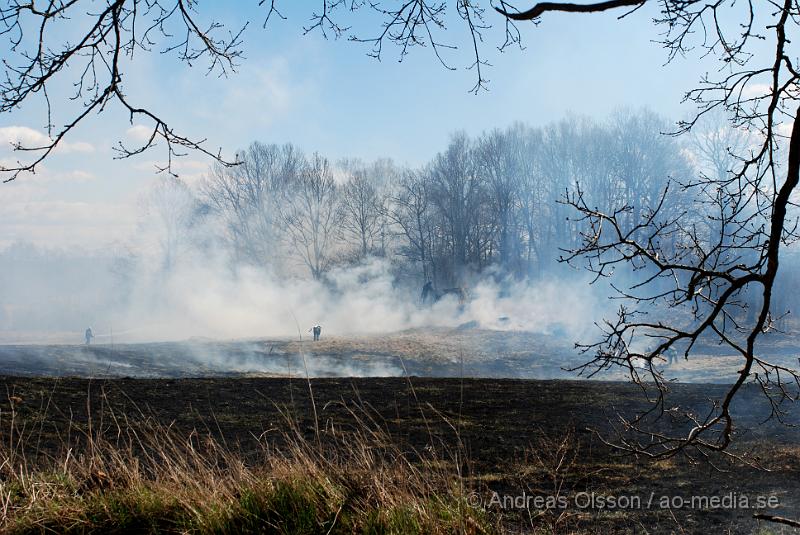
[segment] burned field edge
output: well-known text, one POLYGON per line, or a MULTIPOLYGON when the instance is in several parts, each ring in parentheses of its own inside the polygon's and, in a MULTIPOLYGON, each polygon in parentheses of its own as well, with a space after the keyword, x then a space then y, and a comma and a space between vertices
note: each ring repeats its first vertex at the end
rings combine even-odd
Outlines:
MULTIPOLYGON (((281 339, 226 340, 192 339, 182 341, 85 345, 0 345, 0 375, 27 376, 114 378, 178 378, 207 377, 228 378, 255 377, 400 377, 411 375, 424 377, 459 378, 464 377, 534 379, 575 379, 575 372, 567 371, 587 363, 587 358, 558 336, 520 331, 493 331, 482 328, 415 328, 381 335, 326 336, 316 342, 281 339)), ((741 364, 739 357, 725 353, 715 344, 698 345, 698 355, 658 367, 670 382, 726 384, 736 381, 741 364)), ((764 353, 793 370, 797 364, 794 335, 771 336, 764 353)), ((605 381, 628 380, 627 370, 611 368, 592 378, 605 381)))
MULTIPOLYGON (((757 388, 748 386, 735 409, 740 428, 737 450, 746 453, 762 468, 726 463, 723 458, 697 463, 681 457, 655 462, 618 453, 598 437, 613 438, 611 425, 619 414, 631 415, 645 406, 640 389, 627 383, 553 380, 397 378, 330 378, 310 380, 275 378, 112 379, 0 377, 6 396, 0 404, 0 442, 24 455, 31 465, 61 458, 66 447, 79 456, 88 436, 101 436, 110 441, 119 440, 120 426, 134 426, 141 422, 156 422, 178 435, 207 434, 249 465, 262 463, 265 449, 275 451, 287 448, 287 429, 291 428, 309 443, 339 444, 347 433, 365 435, 376 430, 414 463, 432 452, 472 491, 486 499, 494 493, 503 496, 590 493, 606 496, 724 495, 730 493, 777 496, 781 506, 772 513, 798 517, 800 482, 800 430, 764 420, 770 411, 757 388), (17 431, 10 433, 11 419, 17 431)), ((602 525, 614 531, 629 531, 635 523, 654 531, 721 529, 750 533, 755 526, 751 510, 608 510, 600 509, 573 511, 562 520, 579 529, 602 525)), ((723 385, 671 384, 673 399, 700 411, 723 385)), ((529 511, 489 508, 485 510, 504 525, 516 526, 531 523, 529 511)), ((537 513, 541 522, 552 520, 554 515, 537 513)), ((664 425, 674 425, 665 417, 664 425)))

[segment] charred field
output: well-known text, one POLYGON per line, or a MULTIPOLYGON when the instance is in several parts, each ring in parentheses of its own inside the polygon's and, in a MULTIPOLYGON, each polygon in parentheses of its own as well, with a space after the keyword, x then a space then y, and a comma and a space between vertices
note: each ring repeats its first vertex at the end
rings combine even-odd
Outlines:
MULTIPOLYGON (((468 340, 495 336, 466 330, 428 333, 405 333, 383 340, 330 338, 303 351, 309 369, 320 372, 309 380, 300 370, 267 372, 247 369, 224 373, 202 372, 189 361, 165 359, 171 344, 116 347, 112 365, 95 366, 99 377, 78 377, 75 369, 43 378, 32 365, 0 378, 5 396, 0 407, 0 436, 3 452, 3 527, 11 532, 114 531, 232 532, 270 530, 275 532, 466 533, 790 533, 792 529, 754 520, 754 512, 796 518, 800 513, 800 430, 768 419, 771 410, 756 385, 748 385, 734 406, 738 437, 732 452, 748 460, 747 464, 724 456, 681 455, 657 461, 618 452, 604 442, 615 438, 620 416, 631 417, 648 405, 639 388, 631 383, 609 380, 470 378, 484 352, 468 340), (320 354, 344 362, 403 356, 402 362, 368 369, 367 377, 330 377, 313 363, 320 354), (129 357, 133 371, 145 348, 162 350, 148 362, 162 362, 148 377, 112 377, 113 363, 129 357), (253 510, 250 494, 272 496, 253 510), (425 356, 436 348, 439 359, 425 356)), ((702 412, 725 385, 675 382, 670 385, 671 402, 702 412)), ((291 341, 205 342, 206 347, 246 353, 255 344, 269 355, 297 352, 301 344, 291 341)), ((530 341, 523 336, 502 335, 508 355, 530 341)), ((72 348, 103 356, 110 347, 72 348)), ((56 346, 29 346, 26 351, 57 352, 56 346)), ((525 355, 517 355, 518 362, 496 373, 524 367, 525 355)), ((664 416, 664 428, 683 425, 664 416)), ((790 409, 788 424, 797 425, 800 420, 790 409)), ((721 367, 714 359, 698 369, 721 367)))
MULTIPOLYGON (((572 379, 576 377, 575 369, 589 359, 574 348, 567 333, 556 329, 553 333, 484 329, 473 321, 455 327, 417 328, 388 333, 332 336, 325 333, 320 341, 299 340, 295 337, 221 340, 196 337, 180 341, 134 343, 129 341, 84 345, 76 343, 0 343, 0 375, 111 378, 273 377, 402 377, 410 375, 424 377, 486 377, 528 379, 572 379)), ((690 359, 683 359, 663 369, 665 379, 676 382, 726 384, 736 380, 741 358, 715 344, 697 343, 690 359)), ((789 334, 773 334, 765 340, 764 352, 774 361, 792 369, 798 365, 794 327, 789 334)), ((631 377, 624 369, 612 368, 592 377, 599 380, 626 381, 631 377)), ((73 333, 60 341, 80 339, 73 333)))

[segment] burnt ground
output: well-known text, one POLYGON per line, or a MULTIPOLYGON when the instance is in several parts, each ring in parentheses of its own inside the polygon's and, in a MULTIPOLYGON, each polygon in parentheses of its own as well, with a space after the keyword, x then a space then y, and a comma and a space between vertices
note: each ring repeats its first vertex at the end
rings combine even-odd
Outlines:
MULTIPOLYGON (((761 496, 778 504, 767 513, 800 518, 800 430, 762 421, 770 413, 756 388, 746 387, 735 408, 737 423, 737 453, 749 452, 762 469, 740 464, 730 465, 720 456, 696 463, 683 456, 656 462, 621 454, 607 447, 590 429, 610 438, 616 412, 629 415, 644 407, 641 391, 627 383, 553 380, 397 378, 323 378, 310 381, 322 435, 356 425, 353 414, 367 414, 406 452, 441 451, 444 457, 463 446, 468 462, 460 463, 483 505, 512 531, 529 532, 532 517, 542 512, 536 502, 529 502, 530 508, 502 507, 492 497, 551 497, 558 486, 568 506, 556 532, 579 528, 588 532, 667 533, 791 533, 788 528, 753 521, 754 503, 761 496), (563 468, 547 471, 559 438, 573 435, 563 468), (736 499, 736 508, 730 504, 690 503, 692 496, 736 499), (594 494, 594 507, 576 507, 579 499, 582 505, 594 494), (684 500, 684 507, 667 508, 664 497, 677 504, 684 500), (611 507, 606 497, 618 497, 620 507, 611 507)), ((16 399, 13 412, 16 428, 28 434, 25 447, 52 454, 90 428, 112 438, 117 432, 111 413, 120 421, 124 414, 131 421, 152 418, 183 433, 195 429, 213 434, 254 463, 258 462, 259 439, 280 447, 287 427, 285 413, 293 414, 301 432, 311 439, 316 435, 308 383, 301 379, 273 378, 84 379, 1 376, 0 389, 16 399)), ((702 384, 672 384, 672 402, 701 411, 725 386, 702 384)), ((0 403, 0 441, 10 445, 10 401, 0 403)), ((795 410, 793 423, 800 423, 795 410)))
MULTIPOLYGON (((567 370, 585 363, 588 357, 574 348, 572 337, 532 332, 487 330, 467 324, 454 328, 426 328, 379 334, 330 336, 326 334, 317 342, 285 338, 242 340, 193 339, 169 342, 82 344, 0 344, 0 375, 165 378, 220 377, 306 377, 402 377, 408 375, 431 377, 470 377, 536 379, 574 379, 575 373, 567 370)), ((667 380, 698 383, 733 383, 738 377, 742 358, 713 343, 699 343, 693 349, 691 357, 671 364, 659 363, 667 380)), ((800 329, 790 333, 766 336, 759 340, 759 355, 788 368, 800 369, 796 340, 800 329)), ((613 367, 593 377, 602 380, 628 380, 628 373, 621 368, 613 367)))

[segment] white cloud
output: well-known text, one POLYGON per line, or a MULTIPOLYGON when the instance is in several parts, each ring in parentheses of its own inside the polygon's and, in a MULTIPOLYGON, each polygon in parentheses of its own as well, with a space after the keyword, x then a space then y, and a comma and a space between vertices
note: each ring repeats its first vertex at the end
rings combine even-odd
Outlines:
MULTIPOLYGON (((181 180, 190 185, 197 183, 208 171, 213 161, 209 158, 208 160, 196 160, 181 157, 172 159, 171 166, 172 172, 178 175, 181 180)), ((133 165, 133 169, 151 174, 155 174, 161 169, 166 166, 166 162, 155 160, 144 160, 133 165)))
MULTIPOLYGON (((0 247, 16 242, 29 242, 48 247, 99 247, 130 233, 136 223, 136 206, 130 201, 109 198, 114 191, 104 187, 98 189, 93 185, 87 185, 98 179, 97 175, 83 169, 59 170, 43 165, 36 173, 27 175, 7 184, 0 184, 0 205, 4 206, 0 214, 0 247)), ((0 157, 0 166, 9 162, 0 157)))
POLYGON ((0 127, 0 140, 4 145, 18 143, 28 146, 39 146, 50 142, 49 138, 44 134, 34 129, 23 126, 11 126, 7 127, 0 127))
POLYGON ((153 132, 153 128, 152 128, 139 124, 133 126, 126 131, 126 136, 135 141, 143 143, 149 140, 153 132))
MULTIPOLYGON (((54 171, 42 162, 37 168, 35 173, 29 174, 24 174, 11 183, 18 184, 23 182, 27 184, 42 184, 59 182, 78 183, 86 183, 96 180, 97 176, 90 172, 83 170, 77 169, 69 171, 54 171)), ((0 167, 8 168, 17 165, 16 161, 10 158, 0 158, 0 167)))
POLYGON ((73 182, 87 182, 91 181, 96 180, 97 177, 92 173, 80 170, 75 170, 73 171, 56 175, 58 180, 63 180, 73 182))
MULTIPOLYGON (((279 57, 263 62, 248 62, 237 75, 236 82, 218 86, 221 94, 215 106, 199 108, 193 111, 206 122, 213 121, 222 128, 230 128, 232 124, 239 130, 248 130, 261 129, 271 126, 276 120, 285 118, 303 102, 314 89, 312 82, 308 77, 298 79, 286 58, 279 57)), ((196 91, 199 86, 192 84, 191 90, 196 91)), ((187 85, 195 80, 186 78, 187 85)), ((200 98, 199 92, 196 98, 200 98)))
MULTIPOLYGON (((211 161, 195 160, 180 157, 173 159, 172 164, 171 163, 173 171, 184 171, 188 172, 192 171, 197 172, 204 172, 208 170, 211 161)), ((135 164, 134 168, 138 170, 148 171, 152 171, 165 165, 165 163, 155 160, 147 160, 135 164)))
POLYGON ((87 142, 82 142, 61 142, 56 150, 56 151, 61 152, 74 152, 87 153, 92 152, 95 150, 93 145, 87 142))
MULTIPOLYGON (((32 128, 24 126, 12 125, 13 126, 0 127, 0 150, 10 150, 13 145, 19 144, 25 147, 39 147, 44 146, 52 142, 51 138, 44 133, 32 128)), ((80 141, 70 141, 62 140, 57 147, 56 151, 63 154, 72 152, 83 153, 94 152, 94 146, 88 142, 80 141)))
POLYGON ((761 98, 769 95, 772 89, 770 85, 763 83, 757 83, 748 85, 743 89, 742 93, 742 97, 748 99, 757 98, 761 98))
POLYGON ((791 136, 792 131, 794 123, 792 122, 785 122, 777 125, 776 130, 778 134, 787 137, 787 138, 791 136))
POLYGON ((263 109, 266 102, 273 113, 285 113, 291 108, 293 89, 290 85, 288 63, 283 59, 272 61, 267 67, 256 69, 253 74, 252 85, 248 88, 240 86, 243 90, 240 94, 235 87, 229 98, 235 99, 243 97, 248 98, 255 104, 261 104, 253 109, 263 109))
MULTIPOLYGON (((6 209, 15 204, 22 204, 40 199, 45 195, 47 190, 42 184, 29 180, 18 180, 5 184, 0 184, 0 204, 6 209)), ((1 166, 3 161, 0 161, 1 166)), ((0 215, 0 222, 2 218, 0 215)))
MULTIPOLYGON (((22 190, 13 191, 9 188, 3 211, 0 215, 0 226, 4 230, 0 245, 22 241, 30 242, 38 245, 56 247, 85 247, 90 249, 97 248, 128 235, 132 232, 136 224, 136 212, 134 206, 120 203, 90 202, 55 200, 42 200, 43 192, 35 190, 26 191, 26 195, 18 195, 22 190)), ((5 191, 4 187, 0 192, 0 199, 5 191)))

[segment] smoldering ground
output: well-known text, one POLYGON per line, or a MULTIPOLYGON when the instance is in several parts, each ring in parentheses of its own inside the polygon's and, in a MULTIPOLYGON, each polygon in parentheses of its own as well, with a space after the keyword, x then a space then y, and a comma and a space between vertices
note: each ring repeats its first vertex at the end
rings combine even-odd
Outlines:
POLYGON ((222 275, 212 263, 188 265, 164 281, 160 287, 137 292, 137 296, 149 296, 149 303, 134 299, 126 313, 132 323, 139 323, 138 318, 157 318, 158 332, 151 335, 161 339, 177 339, 199 336, 214 338, 247 338, 269 336, 297 336, 305 334, 311 325, 321 324, 325 335, 373 334, 425 327, 453 327, 474 322, 475 326, 500 330, 518 330, 543 333, 556 331, 575 338, 582 335, 600 308, 601 299, 594 289, 577 281, 570 282, 554 280, 530 284, 516 283, 498 283, 488 279, 480 279, 475 286, 466 288, 468 296, 462 304, 455 295, 448 295, 433 304, 421 303, 421 286, 398 286, 394 281, 389 263, 380 259, 372 259, 356 266, 332 269, 322 281, 293 279, 277 280, 252 268, 241 268, 232 276, 222 275))
MULTIPOLYGON (((330 340, 369 338, 374 343, 402 338, 406 344, 415 335, 422 347, 427 339, 456 340, 465 329, 539 334, 550 339, 549 345, 568 347, 586 332, 604 300, 598 291, 581 281, 547 280, 532 284, 483 278, 467 289, 468 298, 463 302, 451 294, 434 303, 421 303, 420 286, 398 284, 388 260, 373 258, 353 266, 333 268, 323 280, 281 279, 255 267, 231 268, 230 259, 221 254, 189 255, 166 272, 142 261, 121 266, 119 256, 73 255, 17 246, 0 254, 0 262, 18 266, 7 271, 0 329, 4 370, 10 373, 70 375, 130 375, 141 376, 245 373, 333 375, 399 375, 404 372, 398 358, 408 354, 403 347, 386 347, 372 354, 363 347, 346 353, 331 347, 326 355, 320 350, 330 340), (286 347, 288 342, 311 338, 308 329, 317 323, 323 327, 322 345, 305 349, 315 354, 303 364, 299 347, 286 347), (91 326, 96 337, 91 347, 81 347, 85 326, 91 326), (37 265, 39 269, 19 269, 24 264, 37 265)), ((450 374, 451 356, 427 369, 432 374, 450 374)), ((413 373, 426 374, 426 368, 409 360, 413 373)), ((505 357, 500 352, 487 360, 495 362, 505 357)))
MULTIPOLYGON (((166 272, 141 261, 121 272, 118 257, 75 255, 18 247, 0 253, 0 262, 18 266, 4 278, 0 357, 0 373, 27 375, 126 376, 140 377, 224 375, 316 376, 440 376, 511 377, 548 379, 576 377, 570 369, 588 360, 573 345, 597 338, 596 321, 611 314, 616 303, 608 299, 608 288, 568 275, 523 283, 487 276, 475 279, 463 304, 452 294, 434 303, 422 304, 419 285, 399 284, 388 260, 376 258, 355 265, 333 268, 323 280, 280 278, 253 267, 233 267, 224 255, 189 255, 166 272), (91 326, 96 336, 91 347, 82 346, 85 326, 91 326), (317 323, 323 327, 321 342, 312 342, 309 328, 317 323)), ((723 354, 712 344, 697 348, 691 360, 680 359, 669 367, 667 377, 683 381, 730 382, 741 363, 735 355, 723 354)), ((796 365, 791 335, 767 337, 769 354, 788 366, 796 365)), ((597 375, 596 379, 626 379, 623 368, 597 375)))

